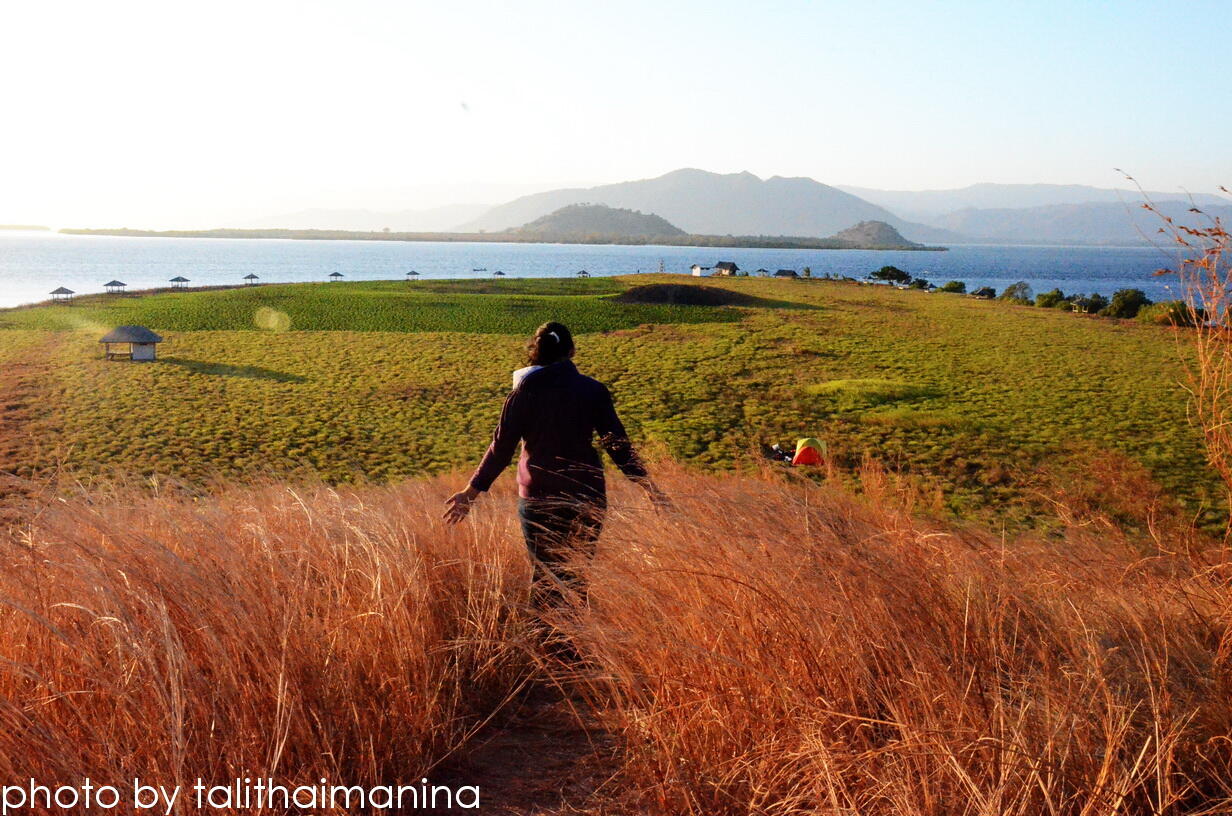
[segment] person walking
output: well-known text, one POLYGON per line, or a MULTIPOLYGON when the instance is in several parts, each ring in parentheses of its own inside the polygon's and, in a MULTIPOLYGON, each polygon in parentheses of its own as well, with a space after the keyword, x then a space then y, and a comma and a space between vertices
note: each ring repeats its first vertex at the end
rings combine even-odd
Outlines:
POLYGON ((602 463, 593 445, 595 437, 624 475, 644 489, 656 507, 666 506, 667 499, 654 483, 631 443, 618 416, 609 390, 601 383, 580 373, 572 361, 576 349, 569 329, 558 321, 542 324, 528 343, 529 366, 514 372, 514 387, 505 400, 492 441, 465 489, 447 499, 446 521, 454 525, 465 519, 478 496, 487 490, 511 461, 519 443, 523 445, 517 470, 521 527, 533 566, 532 603, 541 612, 561 605, 570 592, 585 600, 586 585, 572 565, 593 556, 607 509, 606 485, 602 463))

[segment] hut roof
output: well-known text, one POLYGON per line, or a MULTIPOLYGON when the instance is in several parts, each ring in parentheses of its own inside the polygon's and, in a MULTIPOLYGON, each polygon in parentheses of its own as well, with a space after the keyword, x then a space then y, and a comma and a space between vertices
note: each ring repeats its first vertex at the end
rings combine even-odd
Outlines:
POLYGON ((117 327, 100 339, 99 343, 155 343, 162 342, 163 338, 149 329, 141 326, 128 325, 117 327))
POLYGON ((113 280, 103 285, 106 287, 121 286, 121 287, 126 286, 126 284, 117 280, 113 280))
POLYGON ((329 277, 345 277, 342 273, 335 271, 331 273, 330 273, 329 277))
POLYGON ((733 262, 722 261, 714 265, 715 269, 730 271, 738 271, 738 266, 733 262))
POLYGON ((246 280, 253 279, 260 279, 257 275, 253 273, 249 273, 248 275, 244 276, 243 280, 244 279, 246 280))
POLYGON ((178 276, 173 278, 168 282, 179 283, 189 282, 189 279, 182 276, 178 276))
POLYGON ((406 273, 408 277, 409 276, 419 276, 420 274, 415 270, 411 270, 406 273))
POLYGON ((55 295, 68 295, 75 294, 73 290, 68 289, 62 286, 49 293, 55 295))

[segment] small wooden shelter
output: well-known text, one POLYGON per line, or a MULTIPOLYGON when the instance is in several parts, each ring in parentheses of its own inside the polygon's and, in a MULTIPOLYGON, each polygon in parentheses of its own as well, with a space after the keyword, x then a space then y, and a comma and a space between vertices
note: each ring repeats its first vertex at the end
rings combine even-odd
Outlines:
POLYGON ((590 274, 587 270, 583 269, 577 273, 577 277, 582 278, 589 278, 590 274))
POLYGON ((734 262, 722 261, 714 264, 714 274, 718 276, 733 276, 738 272, 739 268, 734 262))
POLYGON ((799 276, 795 270, 789 269, 779 269, 774 273, 774 277, 781 278, 798 278, 799 276))
POLYGON ((342 279, 344 275, 337 271, 333 271, 328 277, 330 278, 330 282, 336 282, 342 279))
POLYGON ((190 280, 182 276, 178 276, 173 278, 168 282, 172 283, 174 288, 184 288, 189 281, 190 280))
POLYGON ((255 273, 250 273, 244 277, 243 279, 247 285, 254 285, 259 278, 255 273))
POLYGON ((506 276, 504 272, 500 270, 497 270, 492 273, 494 277, 502 276, 506 276))
POLYGON ((74 291, 62 286, 50 292, 53 301, 71 301, 75 293, 74 291))
POLYGON ((421 275, 415 270, 409 270, 406 275, 408 281, 421 275))
POLYGON ((113 294, 121 293, 127 285, 125 283, 117 280, 113 280, 103 285, 105 286, 105 292, 113 294))
POLYGON ((99 342, 104 345, 104 356, 106 360, 127 359, 133 361, 154 361, 156 357, 156 344, 163 342, 163 338, 149 329, 141 326, 127 325, 118 327, 107 333, 99 342), (120 350, 113 350, 113 346, 127 347, 120 350))

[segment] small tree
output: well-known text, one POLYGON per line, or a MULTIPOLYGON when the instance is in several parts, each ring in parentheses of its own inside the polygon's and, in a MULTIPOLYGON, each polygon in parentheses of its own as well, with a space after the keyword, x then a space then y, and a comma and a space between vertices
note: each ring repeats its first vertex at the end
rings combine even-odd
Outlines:
POLYGON ((806 278, 812 278, 811 267, 805 266, 802 270, 802 276, 806 278))
POLYGON ((1075 310, 1084 313, 1097 313, 1108 305, 1108 300, 1103 296, 1095 292, 1091 296, 1077 295, 1073 296, 1072 302, 1075 310))
POLYGON ((1035 306, 1043 308, 1057 308, 1059 304, 1066 301, 1064 293, 1058 287, 1054 289, 1037 295, 1035 299, 1035 306))
POLYGON ((933 286, 925 279, 917 277, 912 280, 909 285, 912 289, 927 290, 933 286))
POLYGON ((966 285, 963 281, 952 280, 939 287, 940 291, 954 293, 966 293, 966 285))
POLYGON ((1122 289, 1115 292, 1109 304, 1098 313, 1102 316, 1127 319, 1134 318, 1144 306, 1150 305, 1152 301, 1139 289, 1122 289))
POLYGON ((1031 305, 1033 298, 1033 293, 1032 289, 1028 283, 1024 281, 1019 281, 1005 288, 1000 297, 1003 300, 1010 301, 1022 305, 1031 305))
POLYGON ((870 277, 876 280, 882 280, 897 284, 905 284, 911 282, 911 276, 903 270, 891 265, 887 265, 872 273, 870 277))

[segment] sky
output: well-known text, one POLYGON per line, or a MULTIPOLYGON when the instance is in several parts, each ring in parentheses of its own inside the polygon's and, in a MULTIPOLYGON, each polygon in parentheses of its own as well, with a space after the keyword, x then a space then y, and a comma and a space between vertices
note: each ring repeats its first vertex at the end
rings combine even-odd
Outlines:
POLYGON ((324 0, 118 0, 10 2, 0 5, 0 223, 40 223, 52 226, 213 227, 314 207, 399 210, 459 203, 496 203, 536 190, 652 177, 681 167, 814 178, 825 183, 896 189, 952 188, 980 182, 1122 185, 1121 167, 1150 189, 1207 192, 1232 181, 1232 89, 1227 73, 1232 2, 791 2, 655 1, 608 2, 324 0))

